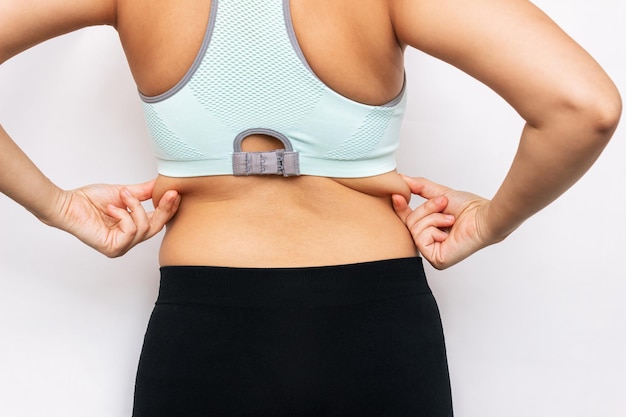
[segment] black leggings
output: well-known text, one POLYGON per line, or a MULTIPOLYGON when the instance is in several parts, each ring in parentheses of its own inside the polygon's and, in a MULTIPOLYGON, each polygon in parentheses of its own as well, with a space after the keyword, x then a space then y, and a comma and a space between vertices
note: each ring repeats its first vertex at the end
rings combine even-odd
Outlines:
POLYGON ((452 417, 450 388, 444 342, 438 310, 425 278, 420 257, 348 265, 306 268, 277 268, 161 267, 161 286, 157 302, 149 323, 137 375, 133 417, 277 416, 331 416, 452 417))

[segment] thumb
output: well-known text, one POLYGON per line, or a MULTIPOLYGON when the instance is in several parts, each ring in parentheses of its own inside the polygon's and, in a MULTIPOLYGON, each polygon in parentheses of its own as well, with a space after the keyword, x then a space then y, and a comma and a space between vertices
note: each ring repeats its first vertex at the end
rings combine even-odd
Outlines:
POLYGON ((412 212, 407 200, 404 196, 395 193, 392 197, 392 202, 394 210, 400 219, 406 224, 407 218, 412 212))
POLYGON ((154 186, 156 182, 156 179, 146 182, 138 184, 129 185, 125 187, 129 190, 132 195, 141 201, 144 201, 152 197, 154 186))
POLYGON ((409 186, 412 193, 420 196, 426 199, 432 199, 438 196, 443 195, 449 190, 449 188, 434 182, 422 177, 410 177, 403 175, 403 178, 409 186))

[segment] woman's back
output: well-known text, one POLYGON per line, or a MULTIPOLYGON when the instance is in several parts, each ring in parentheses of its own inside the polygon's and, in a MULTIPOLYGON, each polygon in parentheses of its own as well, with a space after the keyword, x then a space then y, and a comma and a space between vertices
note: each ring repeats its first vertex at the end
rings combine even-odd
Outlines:
MULTIPOLYGON (((346 2, 305 0, 290 3, 291 16, 298 41, 312 69, 325 83, 338 92, 357 101, 372 104, 382 104, 388 102, 398 95, 402 87, 404 73, 402 51, 395 36, 389 16, 387 0, 354 0, 346 2)), ((117 28, 132 71, 140 91, 149 96, 158 95, 175 85, 185 74, 191 65, 201 45, 212 5, 210 0, 178 2, 173 0, 154 2, 146 0, 118 0, 117 28)), ((220 3, 214 0, 216 8, 220 3)))
MULTIPOLYGON (((300 266, 348 263, 415 255, 414 245, 406 229, 392 210, 389 197, 394 193, 408 194, 404 182, 394 172, 366 178, 332 180, 322 177, 272 178, 217 176, 204 176, 192 178, 160 176, 153 196, 157 202, 166 190, 175 189, 182 194, 181 209, 168 228, 161 255, 161 264, 203 264, 237 266, 300 266)), ((402 49, 396 40, 388 18, 384 18, 387 6, 385 1, 375 0, 366 6, 361 2, 304 1, 291 3, 291 17, 297 40, 311 69, 331 89, 355 101, 375 105, 387 103, 400 94, 403 84, 402 49)), ((219 2, 200 1, 189 4, 171 1, 155 3, 143 1, 119 1, 116 25, 139 89, 144 96, 156 96, 169 90, 186 75, 201 47, 212 8, 221 6, 219 2)), ((274 138, 256 134, 244 139, 244 151, 267 151, 283 147, 274 138)))
MULTIPOLYGON (((136 387, 135 416, 205 415, 215 409, 219 415, 421 415, 448 417, 452 414, 444 341, 436 304, 429 290, 417 250, 436 268, 447 268, 486 246, 502 241, 525 220, 558 197, 590 167, 616 129, 622 103, 614 85, 593 59, 527 0, 345 0, 215 0, 210 1, 84 0, 11 0, 0 5, 0 63, 40 41, 90 25, 107 24, 117 28, 148 115, 175 114, 173 135, 154 136, 158 159, 176 162, 180 170, 163 170, 156 181, 126 186, 99 184, 66 191, 50 182, 0 127, 0 190, 48 224, 65 230, 108 256, 120 256, 168 225, 161 252, 161 286, 141 356, 136 387), (277 96, 265 87, 257 95, 257 78, 249 78, 250 88, 235 88, 202 70, 203 88, 185 93, 198 99, 213 114, 236 118, 255 113, 254 123, 234 133, 233 173, 238 175, 240 153, 246 155, 242 177, 209 167, 190 173, 183 157, 165 160, 168 140, 220 142, 223 138, 194 128, 203 123, 202 112, 189 112, 169 95, 161 100, 146 99, 169 91, 206 62, 227 73, 238 69, 228 52, 265 49, 265 46, 301 49, 305 69, 346 108, 395 107, 403 85, 402 48, 407 44, 448 62, 492 88, 514 107, 526 123, 509 172, 491 201, 422 179, 398 176, 391 162, 380 168, 352 171, 344 177, 302 165, 302 175, 278 159, 282 143, 293 158, 288 142, 273 129, 259 130, 265 116, 291 113, 291 104, 276 110, 277 96), (255 33, 258 38, 219 44, 201 53, 207 26, 235 41, 240 33, 255 33), (214 90, 231 89, 234 96, 254 96, 239 109, 214 99, 214 90), (265 153, 276 157, 270 163, 289 176, 263 176, 265 153), (254 23, 241 25, 238 13, 219 14, 234 5, 254 23), (411 193, 428 200, 414 209, 407 205, 411 193), (140 202, 153 197, 156 209, 148 213, 140 202), (279 32, 264 19, 271 10, 279 32)), ((321 137, 310 122, 305 132, 290 132, 291 139, 316 146, 334 136, 321 137)), ((257 63, 264 77, 284 76, 265 56, 241 67, 247 71, 257 63)), ((352 111, 326 111, 327 118, 316 115, 319 125, 340 126, 352 111)), ((374 142, 379 131, 363 129, 360 138, 374 142)))
MULTIPOLYGON (((9 170, 29 167, 28 174, 17 182, 2 178, 1 189, 44 221, 68 231, 109 256, 119 256, 138 243, 154 235, 175 212, 179 201, 175 190, 182 194, 182 205, 165 238, 161 255, 162 264, 186 263, 271 266, 331 264, 415 255, 414 242, 429 262, 444 269, 481 248, 502 240, 526 219, 555 199, 589 168, 615 130, 622 103, 614 85, 594 60, 530 1, 479 0, 471 3, 422 0, 283 1, 282 5, 290 5, 295 36, 312 71, 331 89, 359 103, 382 104, 399 95, 403 82, 402 49, 406 44, 442 59, 486 84, 511 104, 526 122, 518 153, 507 176, 492 201, 422 181, 404 180, 390 169, 381 175, 350 179, 308 175, 294 178, 239 178, 228 176, 177 178, 160 176, 153 191, 153 182, 132 188, 131 196, 118 186, 106 190, 107 205, 94 207, 93 200, 75 192, 64 192, 44 178, 4 132, 0 135, 7 146, 1 161, 9 170), (407 204, 410 191, 431 201, 413 214, 407 204), (154 216, 145 213, 137 201, 151 196, 159 202, 154 216), (249 259, 235 254, 219 243, 225 238, 242 253, 257 254, 249 259), (43 190, 36 196, 27 193, 25 183, 43 190), (392 199, 402 222, 398 222, 390 203, 392 199), (124 207, 144 212, 130 216, 124 207)), ((45 39, 90 25, 107 24, 117 27, 139 90, 148 97, 168 90, 187 73, 201 45, 210 12, 219 8, 219 0, 181 3, 120 0, 42 1, 25 5, 9 1, 0 20, 0 62, 45 39)), ((244 140, 242 152, 276 150, 278 141, 259 134, 244 140)))

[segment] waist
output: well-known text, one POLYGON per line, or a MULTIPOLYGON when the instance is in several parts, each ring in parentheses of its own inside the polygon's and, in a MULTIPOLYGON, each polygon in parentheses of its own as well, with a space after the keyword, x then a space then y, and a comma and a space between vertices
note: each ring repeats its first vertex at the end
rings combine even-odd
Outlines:
POLYGON ((306 176, 293 178, 239 177, 160 178, 155 189, 155 200, 167 189, 177 189, 182 195, 181 205, 177 214, 167 227, 160 254, 161 265, 204 265, 242 267, 295 267, 336 265, 415 256, 416 250, 409 232, 392 209, 390 197, 393 193, 406 194, 405 184, 397 174, 391 173, 356 181, 306 176))
POLYGON ((255 307, 263 306, 286 307, 290 306, 299 307, 336 306, 401 297, 431 294, 423 269, 421 258, 412 257, 372 262, 321 267, 299 268, 237 268, 194 266, 173 266, 161 268, 161 282, 157 304, 198 305, 210 306, 255 307))

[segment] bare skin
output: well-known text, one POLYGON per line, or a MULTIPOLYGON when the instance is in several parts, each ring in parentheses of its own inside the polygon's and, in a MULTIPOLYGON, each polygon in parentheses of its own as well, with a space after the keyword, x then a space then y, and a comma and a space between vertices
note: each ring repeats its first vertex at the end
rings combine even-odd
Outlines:
MULTIPOLYGON (((493 200, 452 190, 423 179, 405 178, 393 172, 370 178, 344 179, 305 176, 296 178, 218 177, 180 178, 158 177, 155 183, 140 186, 62 191, 45 179, 4 133, 0 131, 0 190, 18 201, 45 222, 68 231, 109 256, 119 256, 169 223, 159 259, 163 265, 288 266, 328 265, 414 256, 417 248, 437 269, 453 265, 481 248, 504 239, 527 218, 551 202, 576 181, 596 159, 616 128, 622 105, 614 85, 593 59, 532 4, 524 0, 478 0, 473 2, 421 0, 291 0, 291 7, 296 35, 313 70, 330 87, 355 101, 382 105, 398 95, 403 81, 403 50, 410 45, 453 64, 486 84, 505 98, 527 122, 512 168, 493 200), (412 192, 428 199, 414 211, 406 205, 412 192), (157 208, 153 214, 144 212, 138 201, 151 197, 157 208), (8 165, 25 173, 18 179, 9 174, 8 165), (42 191, 36 195, 28 191, 35 185, 42 191)), ((199 48, 211 5, 210 0, 80 0, 37 0, 25 3, 14 0, 0 2, 0 63, 26 48, 50 37, 89 25, 108 24, 117 28, 139 91, 153 96, 168 90, 186 73, 199 48)), ((244 151, 276 149, 272 138, 256 136, 245 140, 244 151)))
MULTIPOLYGON (((316 177, 284 178, 241 178, 229 177, 173 178, 159 177, 155 189, 156 201, 167 190, 177 190, 183 197, 177 216, 169 225, 162 247, 160 258, 162 265, 187 264, 244 266, 301 266, 337 264, 416 255, 416 251, 408 231, 391 209, 390 195, 397 192, 409 197, 408 187, 396 173, 391 173, 375 178, 351 180, 334 180, 316 177)), ((314 70, 330 87, 355 100, 372 104, 383 104, 399 94, 403 81, 402 54, 389 23, 382 25, 378 16, 385 12, 385 2, 373 1, 371 8, 358 6, 356 1, 342 4, 332 1, 319 2, 293 2, 292 12, 299 41, 314 70), (378 53, 371 54, 367 44, 381 43, 378 53), (357 31, 345 24, 350 18, 357 24, 357 31), (364 83, 372 88, 362 89, 364 83), (356 36, 362 40, 355 44, 356 36)), ((157 8, 149 0, 119 2, 118 30, 140 91, 150 96, 164 92, 182 78, 195 57, 203 36, 211 2, 195 2, 193 7, 184 7, 177 1, 162 1, 157 8), (164 14, 169 19, 158 28, 133 25, 140 18, 159 22, 164 14), (166 9, 176 13, 165 14, 166 9), (184 26, 188 32, 178 30, 184 26)), ((272 150, 282 147, 270 138, 258 135, 245 140, 244 151, 272 150)))

